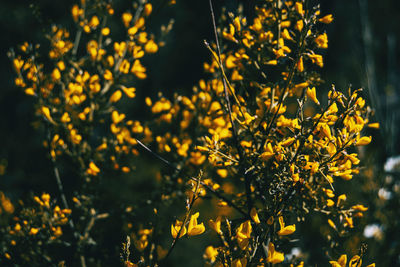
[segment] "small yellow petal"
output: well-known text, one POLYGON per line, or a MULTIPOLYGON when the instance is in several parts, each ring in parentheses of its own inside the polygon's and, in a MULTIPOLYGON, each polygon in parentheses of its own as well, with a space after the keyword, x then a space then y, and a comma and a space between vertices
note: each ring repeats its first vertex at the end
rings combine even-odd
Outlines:
POLYGON ((310 97, 311 100, 318 105, 320 104, 316 96, 316 91, 315 87, 311 88, 312 89, 308 88, 306 92, 306 93, 308 97, 310 97))
POLYGON ((259 224, 260 222, 260 220, 257 213, 256 209, 253 207, 251 210, 250 215, 253 220, 256 224, 259 224))
POLYGON ((121 99, 122 95, 122 92, 119 90, 118 90, 114 92, 111 96, 109 100, 109 101, 113 103, 117 102, 121 99))
POLYGON ((50 111, 50 109, 48 107, 44 106, 41 109, 42 113, 46 118, 46 119, 52 123, 54 123, 54 121, 51 116, 50 111))
POLYGON ((369 128, 378 129, 380 128, 380 124, 378 123, 371 123, 367 125, 369 128))
POLYGON ((362 146, 367 145, 371 142, 372 138, 371 137, 363 136, 365 137, 361 137, 356 143, 356 146, 362 146))
POLYGON ((327 24, 329 24, 333 21, 333 17, 332 14, 329 14, 319 19, 319 22, 327 24))
POLYGON ((123 92, 130 98, 134 98, 136 96, 135 91, 136 93, 136 89, 133 87, 128 88, 124 87, 122 87, 123 92))

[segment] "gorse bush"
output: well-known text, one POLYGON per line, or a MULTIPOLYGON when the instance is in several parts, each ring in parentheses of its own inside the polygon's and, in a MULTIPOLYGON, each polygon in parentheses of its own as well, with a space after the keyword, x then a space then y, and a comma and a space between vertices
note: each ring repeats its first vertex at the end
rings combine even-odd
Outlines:
POLYGON ((329 46, 325 27, 333 21, 333 15, 321 13, 315 1, 258 0, 250 13, 239 6, 235 12, 224 12, 216 19, 210 0, 210 11, 214 27, 215 39, 204 43, 210 54, 210 60, 204 64, 204 76, 187 95, 159 93, 155 98, 141 88, 151 66, 144 63, 149 54, 155 54, 166 45, 165 38, 172 29, 172 19, 152 34, 148 25, 155 10, 174 9, 174 1, 134 1, 130 10, 118 13, 108 1, 83 0, 71 8, 71 20, 76 26, 52 26, 41 46, 25 43, 9 53, 16 75, 15 83, 34 99, 39 131, 52 163, 59 192, 44 193, 29 200, 14 204, 2 193, 1 261, 6 265, 23 266, 28 265, 91 266, 115 264, 119 256, 125 266, 163 266, 173 264, 171 258, 181 242, 187 244, 204 237, 203 258, 206 266, 269 266, 276 265, 301 266, 315 264, 303 248, 302 240, 310 234, 304 224, 319 215, 319 231, 325 243, 320 249, 326 260, 318 264, 337 266, 361 266, 367 248, 357 240, 358 251, 346 251, 343 244, 368 208, 354 201, 339 189, 359 173, 359 147, 371 143, 371 137, 362 134, 364 127, 378 128, 379 124, 368 121, 372 111, 366 104, 361 89, 338 90, 334 85, 327 93, 318 89, 322 82, 319 71, 324 66, 323 51, 329 46), (104 185, 127 180, 139 180, 131 201, 102 195, 104 185), (117 222, 121 236, 109 241, 108 222, 117 222), (73 188, 66 190, 63 185, 66 179, 73 180, 73 188), (139 106, 142 112, 131 112, 133 106, 139 106), (146 172, 146 181, 139 176, 146 172))

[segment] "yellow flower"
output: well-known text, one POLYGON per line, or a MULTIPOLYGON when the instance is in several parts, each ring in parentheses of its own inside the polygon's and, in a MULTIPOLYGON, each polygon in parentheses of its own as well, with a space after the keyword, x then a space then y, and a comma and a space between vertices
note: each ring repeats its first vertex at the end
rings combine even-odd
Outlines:
POLYGON ((30 230, 29 234, 32 235, 36 235, 38 233, 39 229, 37 228, 32 227, 30 230))
POLYGON ((231 81, 238 81, 243 80, 243 76, 239 74, 239 73, 235 68, 232 73, 231 79, 233 80, 231 81))
POLYGON ((25 89, 25 94, 29 95, 33 95, 31 96, 35 95, 35 93, 34 89, 30 87, 30 88, 25 89))
POLYGON ((327 189, 323 188, 324 193, 330 198, 333 198, 335 195, 331 189, 327 189))
POLYGON ((308 54, 308 56, 311 60, 313 64, 314 63, 320 67, 322 68, 323 66, 323 57, 321 55, 315 54, 308 54))
POLYGON ((293 39, 290 35, 289 31, 286 29, 284 29, 281 34, 282 34, 282 37, 287 40, 293 40, 293 39))
POLYGON ((121 64, 119 68, 119 70, 120 72, 125 74, 129 73, 130 64, 128 60, 124 59, 121 64))
POLYGON ((323 125, 322 123, 321 129, 322 133, 329 139, 327 140, 331 140, 332 138, 331 132, 330 128, 328 124, 324 123, 323 125))
POLYGON ((316 96, 316 91, 315 87, 310 88, 312 89, 308 88, 306 92, 308 97, 310 97, 311 100, 318 105, 320 104, 316 96))
POLYGON ((156 53, 158 50, 158 45, 153 41, 155 40, 149 40, 146 44, 144 48, 147 53, 156 53))
POLYGON ((307 82, 303 82, 298 84, 297 84, 293 87, 293 91, 298 91, 303 89, 307 87, 308 85, 309 87, 309 83, 307 82))
POLYGON ((138 32, 138 28, 135 26, 131 27, 128 29, 128 35, 132 36, 136 34, 138 32))
POLYGON ((145 16, 149 16, 151 14, 152 10, 152 4, 148 3, 144 6, 144 12, 145 16))
POLYGON ((306 167, 305 165, 304 169, 309 170, 310 170, 310 174, 314 174, 318 172, 319 168, 319 162, 307 162, 306 167))
POLYGON ((61 74, 58 68, 55 68, 52 73, 51 76, 54 81, 58 81, 61 77, 61 74))
POLYGON ((171 234, 173 238, 176 238, 180 230, 180 233, 179 238, 180 238, 186 234, 186 227, 181 225, 183 225, 183 222, 176 220, 175 224, 172 224, 171 227, 171 234), (182 227, 182 231, 181 229, 182 227))
POLYGON ((129 261, 125 261, 124 264, 126 267, 138 267, 138 265, 129 261))
POLYGON ((271 143, 268 143, 264 148, 266 151, 261 154, 260 156, 264 161, 268 161, 269 159, 273 157, 274 153, 271 143))
POLYGON ((371 142, 372 138, 370 137, 365 136, 361 138, 356 142, 356 146, 362 146, 367 145, 371 142))
POLYGON ((284 221, 282 216, 279 217, 279 222, 281 229, 277 232, 280 236, 293 234, 295 232, 296 228, 295 224, 286 226, 285 225, 284 221))
POLYGON ((329 262, 331 265, 331 267, 346 267, 347 259, 347 255, 343 254, 344 255, 341 255, 337 261, 329 261, 329 262))
POLYGON ((81 142, 82 138, 82 136, 78 134, 76 129, 71 129, 70 131, 71 139, 73 143, 78 144, 81 142))
POLYGON ((114 92, 111 96, 109 100, 112 103, 118 102, 121 99, 122 95, 121 91, 119 90, 118 90, 114 92))
POLYGON ((362 260, 360 256, 356 255, 354 256, 353 256, 349 262, 349 267, 361 267, 362 264, 362 260))
POLYGON ((304 11, 303 13, 303 7, 302 3, 298 2, 296 2, 295 5, 295 9, 298 14, 303 15, 304 11))
POLYGON ((332 14, 329 14, 319 19, 319 22, 327 24, 329 24, 333 21, 333 17, 332 14))
POLYGON ((104 74, 104 79, 107 80, 112 80, 113 78, 112 72, 111 71, 107 69, 104 74))
POLYGON ((121 57, 122 57, 125 51, 127 44, 126 46, 126 42, 122 42, 120 43, 116 42, 115 44, 114 42, 114 51, 121 57))
MULTIPOLYGON (((6 197, 3 192, 0 191, 0 196, 1 206, 3 207, 4 211, 10 214, 12 214, 14 211, 14 207, 9 199, 9 198, 6 197)), ((0 208, 0 212, 1 214, 1 210, 0 208)))
POLYGON ((367 211, 368 209, 368 207, 366 207, 360 204, 356 205, 355 205, 351 207, 352 209, 360 211, 367 211))
POLYGON ((336 229, 336 225, 334 223, 331 219, 328 219, 328 224, 334 229, 336 229))
POLYGON ((252 121, 256 119, 256 117, 255 116, 251 116, 248 112, 245 112, 244 115, 244 120, 243 122, 239 120, 239 123, 243 125, 247 125, 251 123, 252 121))
POLYGON ((72 8, 71 12, 72 14, 72 18, 73 16, 74 21, 78 21, 79 17, 83 14, 83 9, 81 9, 77 6, 79 5, 74 5, 72 8))
POLYGON ((136 96, 135 91, 136 93, 136 89, 133 87, 128 88, 124 87, 122 87, 123 92, 130 98, 134 98, 136 96))
POLYGON ((326 113, 329 114, 337 113, 338 112, 338 108, 336 102, 334 102, 328 109, 326 113))
POLYGON ((250 212, 250 215, 253 221, 257 224, 261 223, 260 222, 260 220, 257 213, 256 209, 253 207, 250 212))
POLYGON ((218 175, 222 178, 226 178, 228 175, 228 170, 224 169, 219 169, 216 171, 218 175))
POLYGON ((225 64, 228 69, 236 67, 236 57, 232 55, 230 55, 226 58, 225 63, 225 64))
POLYGON ((107 36, 110 34, 110 29, 107 27, 103 28, 101 31, 102 35, 107 36))
POLYGON ((341 203, 339 202, 346 201, 347 197, 346 194, 342 194, 338 197, 337 204, 338 205, 341 203))
POLYGON ((209 221, 209 224, 210 228, 211 228, 219 234, 222 234, 221 227, 221 218, 219 215, 214 222, 211 218, 209 221))
POLYGON ((290 137, 285 140, 281 142, 280 143, 281 146, 286 147, 287 147, 294 143, 295 139, 294 137, 290 137))
POLYGON ((112 120, 114 124, 117 124, 123 120, 124 120, 125 116, 125 114, 121 113, 122 114, 117 113, 119 112, 115 110, 112 113, 112 120))
POLYGON ((57 63, 57 67, 62 71, 65 70, 66 66, 65 68, 65 64, 64 61, 60 61, 57 63))
POLYGON ((71 121, 69 114, 66 112, 65 111, 61 118, 61 120, 63 123, 67 123, 71 121))
POLYGON ((218 254, 218 249, 213 247, 214 246, 208 246, 205 251, 203 255, 203 258, 208 260, 212 262, 211 263, 215 262, 216 258, 218 254))
POLYGON ((270 60, 264 63, 267 65, 277 65, 278 61, 277 63, 277 60, 270 60))
POLYGON ((49 194, 44 193, 41 195, 41 199, 43 200, 45 206, 49 208, 50 198, 51 198, 49 194))
POLYGON ((201 165, 206 160, 206 156, 202 154, 200 153, 202 152, 191 152, 190 154, 190 158, 189 160, 192 164, 197 165, 201 165))
POLYGON ((300 57, 300 58, 296 65, 297 69, 299 72, 303 72, 304 70, 303 57, 300 57))
POLYGON ((136 21, 135 26, 136 27, 139 29, 143 27, 145 23, 145 19, 142 17, 141 17, 136 21))
POLYGON ((61 227, 59 226, 55 227, 57 228, 52 229, 53 231, 54 236, 57 237, 61 236, 63 232, 62 231, 61 227))
POLYGON ((133 73, 137 76, 137 78, 141 79, 145 79, 147 77, 146 72, 146 68, 141 64, 139 60, 135 60, 132 66, 131 71, 133 73))
POLYGON ((327 201, 327 206, 330 207, 334 205, 335 203, 333 200, 329 199, 327 201))
POLYGON ((89 167, 86 172, 91 175, 96 176, 100 171, 100 170, 96 165, 95 163, 91 162, 89 163, 89 167))
POLYGON ((281 23, 281 27, 284 28, 290 27, 291 23, 291 21, 287 20, 286 21, 282 21, 281 23))
POLYGON ((90 27, 95 28, 100 24, 100 22, 97 16, 93 16, 90 21, 89 24, 90 27))
POLYGON ((314 40, 317 45, 318 48, 324 48, 324 49, 328 48, 328 38, 326 33, 324 33, 320 35, 315 38, 315 40, 314 40))
POLYGON ((250 237, 252 232, 252 228, 250 220, 248 220, 239 225, 238 229, 237 227, 236 236, 238 243, 239 247, 243 250, 244 249, 248 246, 250 237))
POLYGON ((367 125, 369 128, 378 129, 380 128, 380 124, 378 123, 371 123, 367 125))
POLYGON ((42 114, 46 117, 46 119, 52 123, 55 123, 50 114, 50 109, 48 107, 44 106, 41 109, 42 114))
POLYGON ((234 25, 230 24, 229 27, 229 33, 224 31, 225 32, 222 32, 223 37, 226 39, 236 43, 238 42, 234 36, 235 32, 235 28, 234 25))
POLYGON ((236 259, 232 261, 231 267, 246 267, 247 263, 247 259, 244 257, 240 259, 236 259))
POLYGON ((279 252, 275 251, 275 247, 273 243, 271 241, 268 246, 268 256, 266 260, 268 262, 273 264, 280 263, 284 261, 284 253, 279 252))
POLYGON ((17 223, 14 228, 15 231, 18 232, 21 230, 21 225, 18 223, 17 223))
POLYGON ((304 24, 303 20, 299 20, 296 22, 295 29, 300 32, 301 32, 304 26, 304 24))
POLYGON ((125 27, 128 27, 133 17, 131 13, 125 12, 127 13, 123 13, 122 18, 123 22, 125 27))
POLYGON ((203 223, 199 224, 197 223, 197 219, 199 216, 199 212, 198 212, 191 216, 189 223, 187 232, 188 236, 193 236, 202 234, 205 230, 204 224, 203 223))
POLYGON ((354 228, 354 225, 353 218, 349 217, 345 217, 345 221, 346 221, 344 224, 345 228, 347 226, 351 228, 354 228))

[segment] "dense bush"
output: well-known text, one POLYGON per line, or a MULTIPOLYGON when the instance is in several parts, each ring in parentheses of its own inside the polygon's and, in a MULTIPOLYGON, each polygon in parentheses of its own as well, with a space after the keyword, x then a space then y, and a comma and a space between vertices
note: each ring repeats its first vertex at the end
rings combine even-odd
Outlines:
POLYGON ((204 43, 210 54, 210 60, 204 63, 204 77, 187 93, 163 91, 156 95, 146 90, 143 82, 153 66, 145 64, 168 44, 168 35, 174 27, 172 18, 159 28, 152 24, 154 13, 174 9, 174 1, 134 1, 129 10, 118 12, 109 2, 101 0, 83 0, 71 8, 71 21, 65 25, 53 25, 40 45, 25 43, 9 53, 16 75, 15 84, 34 100, 37 120, 34 124, 48 153, 58 191, 38 194, 29 199, 13 203, 1 192, 1 263, 15 266, 42 265, 76 266, 115 265, 119 257, 125 266, 186 265, 180 261, 192 256, 196 265, 202 257, 207 266, 270 266, 276 264, 295 266, 313 265, 360 266, 369 251, 355 230, 369 209, 359 202, 348 185, 354 179, 361 179, 359 155, 362 147, 371 143, 371 137, 364 134, 366 128, 378 129, 380 124, 370 121, 372 110, 367 106, 361 89, 331 87, 327 92, 318 89, 323 82, 319 72, 324 65, 323 53, 328 47, 327 25, 333 21, 333 15, 321 13, 316 1, 259 0, 250 11, 239 5, 234 13, 223 10, 220 17, 216 18, 210 0, 210 11, 214 25, 215 38, 204 43))

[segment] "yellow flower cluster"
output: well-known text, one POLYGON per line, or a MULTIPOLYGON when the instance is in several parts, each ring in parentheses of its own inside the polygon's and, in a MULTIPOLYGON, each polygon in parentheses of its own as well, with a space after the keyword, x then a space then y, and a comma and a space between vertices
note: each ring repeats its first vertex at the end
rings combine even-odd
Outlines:
MULTIPOLYGON (((206 44, 212 56, 211 63, 204 63, 204 69, 211 77, 207 80, 200 80, 190 96, 175 96, 173 101, 161 96, 160 100, 147 102, 157 121, 180 129, 168 132, 156 139, 161 154, 181 155, 181 166, 185 166, 189 172, 192 166, 202 168, 212 178, 205 186, 208 195, 216 198, 222 206, 228 206, 240 213, 249 216, 233 227, 226 218, 226 231, 221 226, 222 219, 210 220, 210 227, 222 238, 223 247, 208 246, 203 257, 217 266, 230 262, 236 266, 245 266, 251 255, 259 254, 262 246, 267 247, 268 255, 259 258, 260 263, 278 263, 284 261, 284 253, 275 251, 286 237, 296 231, 296 224, 285 225, 284 220, 304 220, 311 209, 330 216, 344 229, 355 227, 353 218, 361 217, 365 209, 351 208, 346 202, 348 196, 335 192, 334 185, 340 177, 343 181, 351 180, 359 171, 357 167, 360 161, 356 152, 357 147, 371 143, 371 137, 363 136, 362 131, 369 122, 369 110, 366 106, 360 90, 353 90, 343 93, 333 87, 328 93, 328 101, 324 103, 318 99, 320 79, 315 74, 316 67, 323 67, 324 63, 320 50, 329 47, 327 34, 318 30, 317 23, 329 24, 333 19, 332 15, 321 16, 319 9, 305 11, 303 1, 288 1, 278 4, 274 1, 265 1, 256 6, 254 20, 248 21, 243 15, 231 16, 230 22, 221 32, 226 44, 219 46, 206 44), (173 140, 194 140, 188 143, 188 156, 175 152, 180 149, 173 140), (262 243, 260 235, 255 233, 254 227, 268 233, 270 241, 262 243), (236 193, 226 189, 233 186, 237 189, 236 193), (243 253, 232 253, 238 249, 243 253)), ((187 232, 183 221, 177 221, 171 228, 172 236, 183 235, 187 232)))
MULTIPOLYGON (((121 104, 136 100, 136 95, 142 95, 138 86, 149 74, 142 58, 157 51, 164 44, 147 31, 147 23, 154 7, 147 1, 134 2, 134 10, 117 14, 109 3, 101 1, 94 6, 83 0, 72 7, 71 14, 77 28, 74 40, 69 31, 54 26, 50 37, 49 65, 44 66, 34 54, 36 49, 25 43, 20 48, 21 55, 13 55, 13 66, 17 74, 15 84, 37 100, 37 114, 45 124, 47 138, 45 142, 54 163, 66 156, 71 158, 86 189, 111 172, 128 173, 135 169, 131 156, 139 155, 139 146, 174 169, 173 175, 170 171, 156 172, 158 206, 152 210, 157 221, 145 229, 138 222, 137 232, 130 233, 140 264, 157 265, 164 257, 168 257, 180 238, 197 236, 207 232, 203 222, 198 222, 200 212, 194 212, 194 204, 211 201, 210 212, 218 213, 209 222, 209 227, 218 235, 219 245, 207 246, 203 256, 206 262, 214 266, 263 266, 285 262, 293 263, 285 254, 292 239, 301 237, 295 222, 306 221, 312 211, 327 216, 328 230, 347 233, 368 208, 360 204, 349 204, 347 195, 335 190, 335 186, 355 178, 359 172, 358 147, 368 145, 372 137, 362 135, 365 127, 379 128, 378 124, 369 122, 370 109, 366 106, 360 89, 342 93, 334 87, 324 97, 317 71, 324 66, 323 52, 328 46, 328 35, 319 29, 333 21, 332 15, 321 15, 318 8, 305 7, 305 0, 283 1, 258 1, 251 21, 245 17, 242 10, 220 19, 225 25, 214 30, 223 38, 222 43, 206 44, 212 58, 203 65, 207 77, 199 81, 188 96, 174 94, 172 100, 160 93, 157 99, 146 97, 144 101, 153 119, 146 122, 131 118, 121 104), (186 202, 186 213, 181 219, 158 218, 158 207, 166 207, 184 198, 186 202), (125 40, 114 41, 110 22, 115 16, 125 34, 125 40), (159 241, 168 227, 173 240, 168 250, 163 249, 159 241)), ((40 207, 29 211, 31 217, 45 214, 48 220, 38 223, 20 217, 9 233, 14 236, 28 236, 35 238, 46 232, 53 241, 62 235, 62 225, 66 224, 71 210, 57 207, 47 193, 33 199, 40 207)), ((91 206, 95 198, 83 194, 73 200, 82 210, 90 224, 80 234, 79 246, 90 240, 89 232, 98 216, 91 206)), ((14 206, 1 192, 1 212, 14 213, 14 206)), ((127 240, 124 262, 126 266, 138 266, 129 259, 129 244, 127 240)), ((343 254, 337 261, 331 261, 331 266, 345 266, 348 258, 343 254)), ((361 266, 361 256, 353 256, 349 266, 361 266)), ((333 248, 335 242, 330 235, 327 240, 333 248)), ((170 31, 170 25, 162 28, 163 33, 170 31)))
POLYGON ((126 29, 127 40, 110 44, 104 37, 112 34, 107 22, 115 17, 115 12, 110 4, 94 6, 83 1, 78 5, 73 5, 71 13, 74 21, 79 27, 73 42, 70 31, 53 26, 50 38, 50 49, 49 58, 52 63, 44 69, 43 65, 30 55, 35 52, 33 47, 26 43, 19 48, 23 56, 16 56, 13 60, 14 68, 18 75, 15 84, 25 89, 26 94, 34 96, 38 99, 38 111, 47 121, 53 125, 50 139, 45 141, 45 145, 50 147, 53 159, 62 154, 72 155, 78 152, 80 158, 86 158, 81 164, 81 168, 85 169, 85 174, 91 176, 97 176, 100 171, 100 164, 99 159, 104 159, 103 153, 107 147, 114 147, 114 153, 109 156, 115 169, 120 169, 124 172, 129 172, 131 168, 127 166, 119 166, 116 160, 121 153, 130 153, 137 154, 135 137, 151 138, 151 132, 148 127, 143 127, 139 121, 129 120, 124 121, 125 115, 118 110, 117 104, 125 98, 132 99, 136 97, 136 89, 133 85, 136 81, 147 77, 146 68, 141 61, 146 54, 152 54, 157 52, 160 46, 153 36, 146 31, 146 21, 152 12, 152 3, 143 3, 143 7, 137 8, 136 13, 126 12, 121 14, 120 21, 126 29), (97 137, 97 149, 81 149, 88 146, 93 134, 93 128, 104 114, 111 114, 110 135, 105 138, 97 137), (79 59, 75 59, 79 45, 85 47, 87 54, 79 59), (86 34, 86 43, 82 45, 82 34, 86 34), (98 13, 103 15, 91 15, 98 13))
POLYGON ((62 209, 53 203, 49 194, 44 193, 39 197, 34 195, 33 199, 38 206, 32 208, 18 207, 18 212, 13 219, 13 223, 8 228, 8 233, 12 247, 8 253, 10 260, 12 256, 18 257, 23 256, 28 258, 32 256, 29 251, 24 251, 22 255, 16 255, 17 251, 13 251, 18 245, 23 244, 29 239, 36 245, 40 247, 44 241, 49 240, 52 242, 56 242, 63 234, 63 228, 68 222, 68 218, 71 213, 71 209, 62 209))
MULTIPOLYGON (((328 262, 330 263, 332 267, 343 267, 347 266, 351 267, 357 267, 362 266, 362 258, 358 255, 356 255, 352 257, 347 265, 347 256, 346 254, 342 254, 337 261, 332 261, 328 262)), ((367 267, 375 267, 375 263, 373 263, 366 266, 367 267)))

